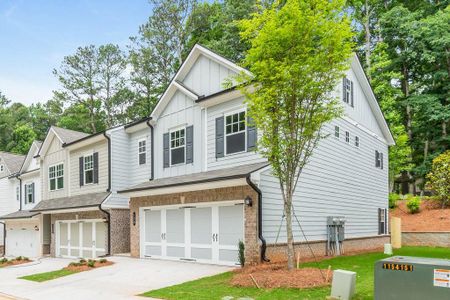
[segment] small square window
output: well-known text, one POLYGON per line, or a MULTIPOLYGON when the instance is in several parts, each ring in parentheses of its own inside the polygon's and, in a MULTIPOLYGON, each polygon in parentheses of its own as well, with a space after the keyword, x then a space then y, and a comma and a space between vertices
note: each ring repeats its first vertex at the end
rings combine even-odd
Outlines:
POLYGON ((348 144, 350 141, 350 134, 347 130, 345 133, 345 140, 348 144))
POLYGON ((339 126, 335 126, 335 134, 334 134, 336 138, 339 138, 340 134, 340 130, 339 126))
POLYGON ((360 146, 360 141, 358 136, 355 136, 355 146, 358 147, 360 146))

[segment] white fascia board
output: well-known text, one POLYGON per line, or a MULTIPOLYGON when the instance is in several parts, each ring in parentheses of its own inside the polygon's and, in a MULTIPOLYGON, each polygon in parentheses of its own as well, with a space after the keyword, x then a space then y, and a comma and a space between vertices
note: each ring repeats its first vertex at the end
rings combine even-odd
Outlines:
POLYGON ((37 155, 41 156, 45 155, 48 147, 49 147, 50 141, 51 139, 48 137, 52 136, 56 136, 61 143, 62 144, 64 143, 62 139, 61 139, 53 128, 54 127, 51 127, 47 134, 37 155))

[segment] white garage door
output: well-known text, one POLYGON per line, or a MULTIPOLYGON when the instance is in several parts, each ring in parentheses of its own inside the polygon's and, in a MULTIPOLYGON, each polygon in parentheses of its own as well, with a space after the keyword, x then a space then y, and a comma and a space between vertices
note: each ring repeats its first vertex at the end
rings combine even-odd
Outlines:
POLYGON ((37 224, 25 224, 12 224, 14 225, 7 224, 6 243, 6 256, 12 257, 23 256, 31 258, 40 256, 40 244, 39 231, 34 230, 37 224))
POLYGON ((56 255, 61 257, 76 258, 82 257, 85 258, 95 258, 106 254, 107 224, 102 220, 78 220, 74 221, 56 221, 56 255))
POLYGON ((144 209, 141 220, 143 225, 141 229, 141 257, 147 257, 194 261, 219 264, 232 265, 238 264, 238 243, 244 239, 244 209, 242 203, 223 203, 215 204, 190 206, 175 206, 144 209))

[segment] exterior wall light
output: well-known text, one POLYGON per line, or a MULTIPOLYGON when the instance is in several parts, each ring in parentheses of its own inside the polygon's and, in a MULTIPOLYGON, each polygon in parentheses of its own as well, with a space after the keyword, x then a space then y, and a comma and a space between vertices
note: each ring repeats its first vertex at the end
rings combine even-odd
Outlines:
POLYGON ((252 207, 253 201, 251 197, 250 196, 246 196, 246 198, 244 200, 246 206, 252 207))

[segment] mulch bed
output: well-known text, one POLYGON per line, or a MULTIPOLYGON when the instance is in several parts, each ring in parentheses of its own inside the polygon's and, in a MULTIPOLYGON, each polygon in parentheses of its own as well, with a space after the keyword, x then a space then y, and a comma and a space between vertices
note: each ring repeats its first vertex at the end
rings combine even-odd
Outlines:
POLYGON ((94 265, 94 267, 90 267, 86 264, 76 266, 70 265, 64 268, 66 270, 68 270, 74 272, 82 272, 87 271, 101 267, 109 266, 115 263, 108 261, 102 263, 98 261, 96 261, 94 265))
POLYGON ((446 232, 450 231, 450 208, 442 209, 437 201, 427 200, 423 200, 420 207, 420 211, 415 214, 410 214, 406 206, 406 201, 398 201, 397 203, 398 207, 390 211, 390 217, 399 217, 402 221, 401 227, 403 232, 446 232))
POLYGON ((31 260, 17 260, 13 259, 15 260, 9 260, 8 262, 2 263, 0 261, 0 268, 5 267, 19 265, 32 262, 31 260))
POLYGON ((265 264, 254 266, 245 267, 234 271, 235 274, 231 280, 231 285, 245 287, 274 288, 305 288, 320 287, 329 285, 332 279, 332 271, 322 270, 315 268, 305 268, 290 270, 288 270, 285 263, 281 264, 265 264), (322 277, 325 276, 326 278, 328 273, 328 282, 322 277))

